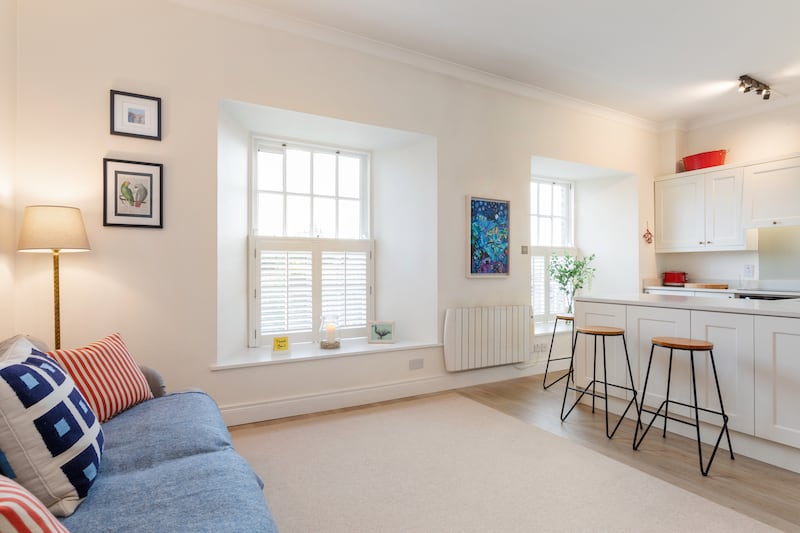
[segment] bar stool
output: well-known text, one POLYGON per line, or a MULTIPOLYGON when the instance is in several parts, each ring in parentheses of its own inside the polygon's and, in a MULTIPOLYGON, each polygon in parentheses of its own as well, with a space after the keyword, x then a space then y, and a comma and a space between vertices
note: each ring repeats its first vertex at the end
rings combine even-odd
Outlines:
POLYGON ((585 394, 592 396, 592 412, 595 412, 595 398, 602 398, 605 402, 605 416, 606 434, 609 439, 613 437, 631 406, 634 405, 638 414, 639 408, 636 391, 632 386, 634 382, 624 334, 625 330, 621 328, 602 326, 577 326, 575 330, 575 334, 573 340, 571 361, 568 376, 572 376, 573 386, 570 386, 570 379, 567 380, 562 404, 561 417, 562 422, 566 419, 585 394), (593 371, 592 381, 583 389, 574 386, 574 359, 578 336, 582 334, 594 336, 593 371), (606 337, 621 337, 625 353, 626 367, 629 375, 631 386, 615 384, 608 382, 606 356, 606 337), (609 434, 608 397, 608 387, 613 387, 631 392, 632 397, 613 429, 609 434), (603 380, 597 380, 597 340, 599 336, 602 340, 603 354, 603 380), (568 391, 581 392, 566 414, 564 413, 568 391), (596 384, 601 384, 605 387, 603 394, 596 393, 596 384))
POLYGON ((655 420, 660 416, 664 418, 664 425, 662 438, 666 438, 667 421, 672 420, 696 427, 698 453, 700 469, 703 476, 707 476, 709 470, 724 434, 727 438, 731 459, 734 459, 728 425, 728 417, 725 412, 713 354, 713 343, 703 340, 675 337, 653 337, 647 371, 641 397, 642 401, 639 408, 638 421, 634 438, 634 451, 638 448, 655 420), (644 401, 652 364, 654 352, 656 346, 669 349, 669 365, 668 370, 666 398, 656 411, 645 409, 644 401), (694 356, 695 351, 708 353, 710 360, 720 406, 719 411, 698 406, 694 356), (688 351, 690 358, 692 393, 694 400, 693 405, 669 399, 670 391, 673 354, 674 350, 688 351), (700 411, 721 416, 723 424, 707 464, 704 467, 701 444, 699 415, 700 411), (668 411, 670 404, 679 405, 692 409, 694 414, 694 422, 670 416, 668 411), (640 437, 638 433, 642 418, 643 411, 654 415, 640 437))
POLYGON ((571 341, 575 334, 574 319, 573 315, 567 314, 557 314, 553 330, 544 377, 543 384, 543 388, 546 390, 553 385, 557 383, 569 375, 569 373, 565 374, 548 384, 547 383, 547 377, 550 361, 557 361, 571 359, 571 355, 561 357, 551 358, 552 354, 554 341, 557 327, 559 321, 570 322, 572 327, 572 331, 570 337, 571 341))

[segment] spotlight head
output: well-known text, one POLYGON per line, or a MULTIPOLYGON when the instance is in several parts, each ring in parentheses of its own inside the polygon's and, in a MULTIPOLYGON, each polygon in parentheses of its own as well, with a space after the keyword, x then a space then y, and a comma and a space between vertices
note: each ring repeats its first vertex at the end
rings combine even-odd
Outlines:
POLYGON ((747 93, 753 91, 765 100, 769 99, 771 95, 771 91, 769 85, 755 79, 748 75, 741 75, 739 78, 739 82, 738 91, 742 93, 747 93))

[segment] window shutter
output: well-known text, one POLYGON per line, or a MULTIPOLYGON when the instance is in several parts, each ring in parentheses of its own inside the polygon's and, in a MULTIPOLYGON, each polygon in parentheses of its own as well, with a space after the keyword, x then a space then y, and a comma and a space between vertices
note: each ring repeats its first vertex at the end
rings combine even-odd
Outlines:
POLYGON ((545 268, 545 260, 544 256, 537 256, 531 256, 531 301, 534 316, 538 318, 544 318, 548 314, 548 310, 546 304, 547 293, 546 288, 546 281, 548 278, 545 268))
POLYGON ((261 250, 259 254, 260 276, 260 335, 266 335, 286 332, 309 331, 313 328, 312 289, 312 255, 310 251, 269 251, 261 250))
POLYGON ((339 327, 358 326, 366 325, 368 312, 367 305, 368 299, 369 269, 368 252, 339 251, 335 252, 322 252, 322 304, 323 314, 338 314, 339 327))

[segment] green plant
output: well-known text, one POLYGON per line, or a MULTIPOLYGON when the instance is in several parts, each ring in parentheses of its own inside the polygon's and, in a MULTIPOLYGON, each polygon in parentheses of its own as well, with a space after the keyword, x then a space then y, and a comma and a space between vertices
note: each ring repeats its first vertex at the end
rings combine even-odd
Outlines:
POLYGON ((590 264, 595 259, 595 254, 582 258, 567 254, 560 256, 552 254, 549 265, 549 272, 551 279, 557 283, 560 289, 565 295, 567 299, 569 313, 573 313, 574 297, 576 292, 587 284, 589 284, 594 276, 595 270, 590 264))

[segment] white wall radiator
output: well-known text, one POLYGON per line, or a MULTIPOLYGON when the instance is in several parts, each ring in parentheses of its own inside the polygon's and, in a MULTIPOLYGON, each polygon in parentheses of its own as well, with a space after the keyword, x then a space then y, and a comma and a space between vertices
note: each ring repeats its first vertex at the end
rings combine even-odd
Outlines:
POLYGON ((444 328, 444 346, 445 366, 448 371, 455 371, 480 368, 515 363, 528 359, 530 351, 530 305, 525 305, 446 309, 444 328))

